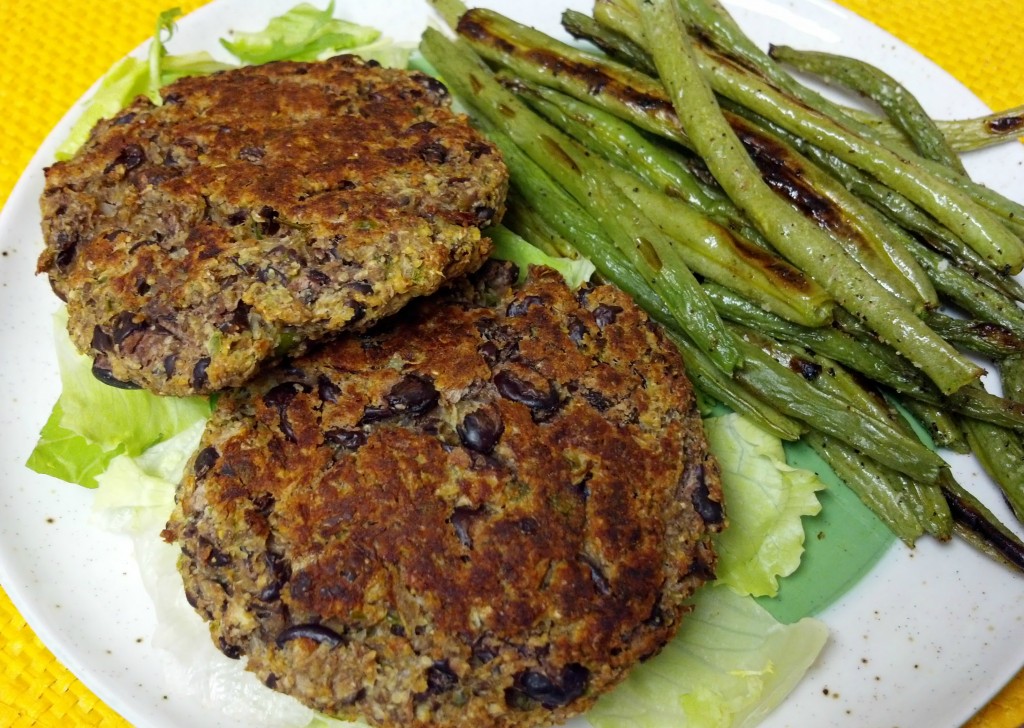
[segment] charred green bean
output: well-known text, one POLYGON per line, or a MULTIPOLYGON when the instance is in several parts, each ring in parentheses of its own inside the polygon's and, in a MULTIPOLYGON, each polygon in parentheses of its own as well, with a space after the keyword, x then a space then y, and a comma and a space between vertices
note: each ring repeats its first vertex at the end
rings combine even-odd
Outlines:
POLYGON ((946 471, 939 482, 954 519, 956 534, 974 547, 1001 563, 1024 572, 1024 544, 1012 531, 999 521, 989 509, 953 479, 952 475, 946 471))
POLYGON ((588 15, 572 10, 565 10, 562 16, 562 25, 570 35, 578 39, 589 41, 617 61, 651 75, 656 72, 649 54, 641 47, 625 36, 599 23, 588 15))
POLYGON ((420 45, 423 54, 446 78, 464 100, 472 99, 472 105, 495 126, 503 131, 590 213, 606 232, 615 245, 653 290, 661 295, 677 323, 724 371, 731 371, 741 360, 721 320, 680 257, 678 249, 633 202, 621 195, 610 180, 606 163, 587 154, 571 140, 538 116, 513 94, 498 83, 490 70, 464 45, 450 41, 437 31, 427 29, 420 45))
POLYGON ((908 546, 913 546, 925 532, 924 526, 905 495, 891 477, 892 473, 841 441, 819 432, 811 432, 804 436, 804 441, 831 467, 836 474, 880 520, 895 535, 908 546))
POLYGON ((771 341, 747 331, 736 340, 745 359, 745 366, 733 371, 734 378, 784 414, 828 434, 868 453, 880 463, 924 482, 933 482, 944 465, 941 458, 888 422, 865 416, 863 412, 847 401, 816 388, 795 371, 780 363, 761 347, 771 347, 771 341))
POLYGON ((965 418, 963 424, 967 437, 972 449, 986 471, 999 486, 1003 494, 1018 520, 1024 521, 1024 446, 1018 433, 986 422, 965 418))
POLYGON ((1005 326, 987 321, 954 318, 938 311, 932 311, 925 314, 925 320, 929 326, 945 339, 958 346, 987 358, 997 360, 1024 355, 1024 338, 1014 332, 1005 326))
POLYGON ((933 332, 910 310, 880 285, 819 228, 770 191, 723 115, 690 50, 688 39, 673 0, 654 0, 648 7, 654 11, 643 15, 645 39, 673 99, 679 119, 691 140, 725 191, 781 253, 806 271, 842 305, 868 322, 872 329, 919 367, 945 392, 952 392, 977 379, 982 372, 933 332))
POLYGON ((966 172, 960 159, 950 146, 940 130, 915 97, 905 86, 879 68, 861 60, 824 52, 800 50, 787 46, 771 45, 769 55, 772 59, 789 64, 802 71, 816 75, 861 94, 878 104, 893 123, 924 157, 940 162, 962 173, 966 172))

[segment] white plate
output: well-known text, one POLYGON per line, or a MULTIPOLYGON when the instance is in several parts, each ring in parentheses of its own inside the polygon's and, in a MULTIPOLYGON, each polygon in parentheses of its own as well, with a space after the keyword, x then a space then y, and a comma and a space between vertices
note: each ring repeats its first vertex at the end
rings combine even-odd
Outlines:
MULTIPOLYGON (((42 188, 41 171, 77 113, 74 109, 42 146, 0 216, 0 348, 3 357, 0 374, 0 514, 0 581, 31 626, 63 662, 113 708, 138 726, 231 725, 230 717, 216 720, 186 695, 171 691, 162 679, 161 654, 149 644, 154 628, 153 608, 140 582, 128 539, 102 532, 89 525, 90 492, 29 472, 23 465, 59 391, 49 315, 57 306, 45 280, 32 274, 41 245, 37 201, 42 188)), ((895 547, 860 585, 822 615, 833 635, 819 662, 788 701, 764 725, 772 726, 958 726, 981 706, 1024 664, 1024 579, 996 566, 964 546, 924 543, 914 552, 895 547)), ((728 3, 742 24, 762 47, 770 41, 855 54, 883 66, 910 86, 934 115, 952 117, 985 113, 987 109, 955 80, 896 39, 825 0, 736 0, 728 3)), ((216 39, 230 28, 257 29, 293 2, 222 0, 183 19, 170 49, 174 53, 217 48, 216 39)), ((340 0, 336 14, 383 29, 394 38, 415 40, 429 13, 421 0, 372 3, 340 0)), ((1021 149, 1011 146, 972 155, 968 165, 976 178, 1019 198, 1024 185, 1021 149)), ((558 16, 566 4, 587 11, 586 2, 492 0, 484 4, 559 35, 558 16)), ((957 461, 956 475, 1005 518, 1007 511, 972 461, 957 461)))

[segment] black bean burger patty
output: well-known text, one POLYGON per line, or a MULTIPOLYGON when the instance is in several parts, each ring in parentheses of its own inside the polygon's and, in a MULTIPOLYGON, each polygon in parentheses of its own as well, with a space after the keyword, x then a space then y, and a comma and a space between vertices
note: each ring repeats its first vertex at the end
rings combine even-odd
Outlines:
POLYGON ((497 149, 450 109, 450 99, 443 85, 423 73, 382 68, 347 55, 320 63, 280 62, 180 80, 164 88, 160 107, 141 97, 116 117, 98 123, 86 144, 72 159, 49 166, 41 202, 45 248, 37 266, 68 305, 70 335, 79 349, 93 356, 100 376, 167 394, 207 393, 246 382, 266 360, 343 330, 362 330, 416 296, 431 293, 448 279, 479 268, 491 248, 480 230, 502 217, 508 174, 497 149))
POLYGON ((585 710, 640 660, 657 652, 675 633, 686 610, 684 600, 713 573, 715 558, 708 538, 724 521, 718 467, 708 452, 694 398, 677 352, 627 295, 608 285, 572 291, 549 269, 535 269, 523 285, 513 285, 515 268, 490 262, 472 281, 413 305, 370 332, 337 340, 268 371, 248 386, 222 395, 178 492, 177 504, 164 536, 181 547, 180 567, 188 599, 210 624, 213 639, 228 656, 239 657, 268 685, 330 715, 363 719, 377 726, 538 726, 556 723, 585 710))

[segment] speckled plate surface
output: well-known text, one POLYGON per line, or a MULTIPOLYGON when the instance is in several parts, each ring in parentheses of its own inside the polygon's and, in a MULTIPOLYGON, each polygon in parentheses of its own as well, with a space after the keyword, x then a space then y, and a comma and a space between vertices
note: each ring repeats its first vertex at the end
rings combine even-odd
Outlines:
MULTIPOLYGON (((66 118, 40 150, 0 216, 0 392, 5 402, 0 417, 0 580, 29 622, 61 660, 129 721, 144 726, 233 725, 232 719, 166 686, 161 665, 164 655, 150 646, 155 614, 139 578, 128 540, 90 525, 91 493, 32 473, 22 466, 59 390, 49 316, 57 305, 44 280, 31 275, 40 244, 36 201, 42 186, 41 171, 69 126, 66 118)), ((943 546, 926 543, 913 552, 895 547, 854 591, 821 615, 833 635, 818 664, 784 706, 768 719, 766 726, 959 726, 1024 664, 1024 581, 958 544, 943 546)), ((739 0, 728 4, 757 41, 840 50, 881 64, 910 86, 935 115, 947 117, 981 114, 987 110, 955 80, 896 40, 844 10, 821 0, 739 0)), ((203 8, 182 22, 171 52, 216 48, 216 39, 230 28, 254 29, 293 3, 225 0, 203 8)), ((427 20, 427 8, 417 0, 375 4, 340 0, 337 14, 380 27, 393 37, 414 40, 427 20)), ((970 156, 969 166, 977 178, 1019 199, 1024 185, 1024 152, 1012 146, 970 156)), ((587 2, 481 2, 552 32, 565 5, 586 9, 587 2)), ((955 461, 958 478, 1005 516, 1006 512, 972 460, 955 461)))

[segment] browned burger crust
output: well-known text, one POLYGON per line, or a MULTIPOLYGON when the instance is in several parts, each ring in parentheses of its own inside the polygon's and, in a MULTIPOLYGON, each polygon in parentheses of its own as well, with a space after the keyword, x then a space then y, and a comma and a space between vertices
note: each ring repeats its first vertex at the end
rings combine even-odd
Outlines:
POLYGON ((222 396, 178 492, 177 505, 164 536, 182 547, 180 566, 189 600, 210 623, 213 640, 231 657, 247 656, 249 668, 268 684, 324 712, 381 726, 538 726, 558 723, 588 708, 638 661, 658 651, 678 628, 688 595, 713 574, 714 558, 708 535, 723 523, 719 471, 707 450, 692 391, 677 352, 627 295, 608 285, 572 291, 549 269, 534 269, 526 284, 508 289, 508 266, 487 265, 487 284, 426 299, 370 333, 337 341, 265 374, 245 388, 222 396))
POLYGON ((362 330, 416 296, 432 293, 447 280, 478 268, 491 249, 479 229, 501 218, 508 175, 497 149, 450 109, 448 92, 439 82, 419 72, 385 69, 349 55, 318 63, 281 62, 180 80, 165 88, 161 107, 142 97, 115 118, 99 122, 83 149, 71 160, 48 167, 41 204, 46 247, 37 265, 69 307, 69 332, 79 349, 92 355, 104 376, 167 394, 207 393, 246 382, 269 357, 346 329, 362 330))

